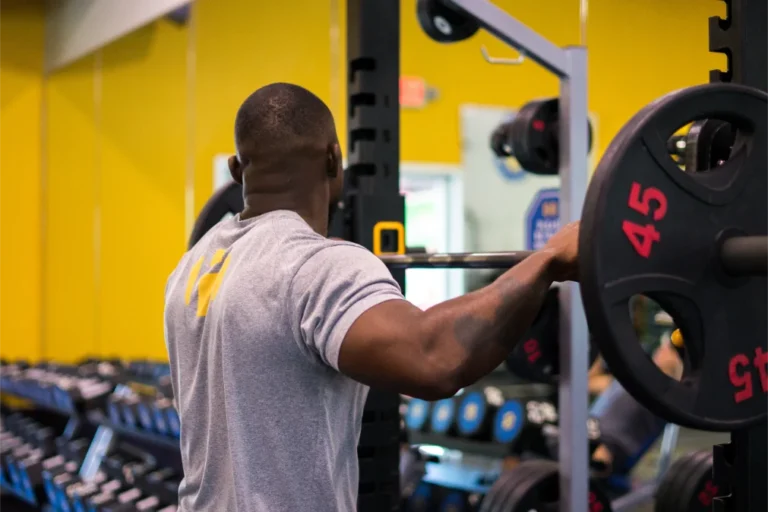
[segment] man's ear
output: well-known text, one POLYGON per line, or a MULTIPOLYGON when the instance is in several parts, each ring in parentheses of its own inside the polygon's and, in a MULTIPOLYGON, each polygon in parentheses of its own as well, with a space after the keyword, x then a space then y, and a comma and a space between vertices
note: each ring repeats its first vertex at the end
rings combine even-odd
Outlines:
POLYGON ((334 178, 338 176, 339 168, 340 170, 341 154, 340 147, 338 143, 333 143, 328 146, 327 157, 327 167, 326 172, 329 177, 334 178))
POLYGON ((228 158, 228 166, 233 180, 237 183, 241 185, 243 184, 242 177, 243 167, 237 155, 233 155, 228 158))

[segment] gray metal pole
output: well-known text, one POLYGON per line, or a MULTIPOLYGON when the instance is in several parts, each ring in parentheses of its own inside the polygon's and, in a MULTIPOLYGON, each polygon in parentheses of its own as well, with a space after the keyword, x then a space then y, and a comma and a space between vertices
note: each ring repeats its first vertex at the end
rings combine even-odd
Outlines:
MULTIPOLYGON (((587 511, 588 497, 588 461, 587 422, 588 396, 587 382, 589 345, 588 340, 588 330, 578 285, 573 282, 561 288, 560 329, 560 361, 561 375, 559 393, 560 415, 560 441, 559 446, 561 511, 587 511)), ((570 47, 565 49, 567 68, 567 76, 561 78, 560 95, 560 175, 561 179, 560 198, 560 225, 580 218, 586 191, 588 173, 587 142, 587 56, 585 47, 570 47)))

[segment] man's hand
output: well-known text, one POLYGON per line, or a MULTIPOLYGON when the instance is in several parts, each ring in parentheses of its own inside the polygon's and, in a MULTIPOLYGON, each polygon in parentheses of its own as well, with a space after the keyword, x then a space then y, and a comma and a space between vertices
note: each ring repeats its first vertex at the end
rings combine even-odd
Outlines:
POLYGON ((578 242, 580 222, 576 221, 568 224, 550 238, 543 250, 552 253, 555 258, 553 268, 554 273, 553 276, 554 280, 561 281, 578 280, 578 242))

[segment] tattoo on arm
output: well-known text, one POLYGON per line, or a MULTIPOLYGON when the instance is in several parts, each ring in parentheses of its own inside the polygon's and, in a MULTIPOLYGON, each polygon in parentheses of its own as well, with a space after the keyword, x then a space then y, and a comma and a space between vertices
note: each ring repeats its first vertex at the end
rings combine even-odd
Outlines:
POLYGON ((534 287, 528 286, 511 276, 498 282, 494 286, 497 290, 499 304, 490 318, 478 312, 465 314, 456 319, 453 328, 455 340, 467 351, 471 353, 488 343, 497 344, 510 350, 528 326, 527 318, 532 319, 538 311, 547 289, 545 286, 541 293, 534 287))

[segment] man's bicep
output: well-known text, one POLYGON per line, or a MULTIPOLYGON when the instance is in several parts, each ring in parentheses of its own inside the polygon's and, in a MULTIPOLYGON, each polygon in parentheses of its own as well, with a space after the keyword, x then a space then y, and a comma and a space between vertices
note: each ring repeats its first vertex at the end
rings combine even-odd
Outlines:
POLYGON ((424 390, 432 386, 428 363, 421 337, 423 311, 404 300, 390 300, 372 307, 358 317, 348 330, 341 346, 339 357, 339 370, 346 375, 360 382, 379 389, 386 389, 416 396, 423 394, 424 390))
POLYGON ((354 322, 367 310, 383 302, 403 299, 399 287, 380 260, 361 247, 349 244, 334 244, 323 247, 305 262, 292 280, 289 306, 294 308, 297 333, 303 343, 329 366, 338 369, 339 351, 345 336, 354 322))

